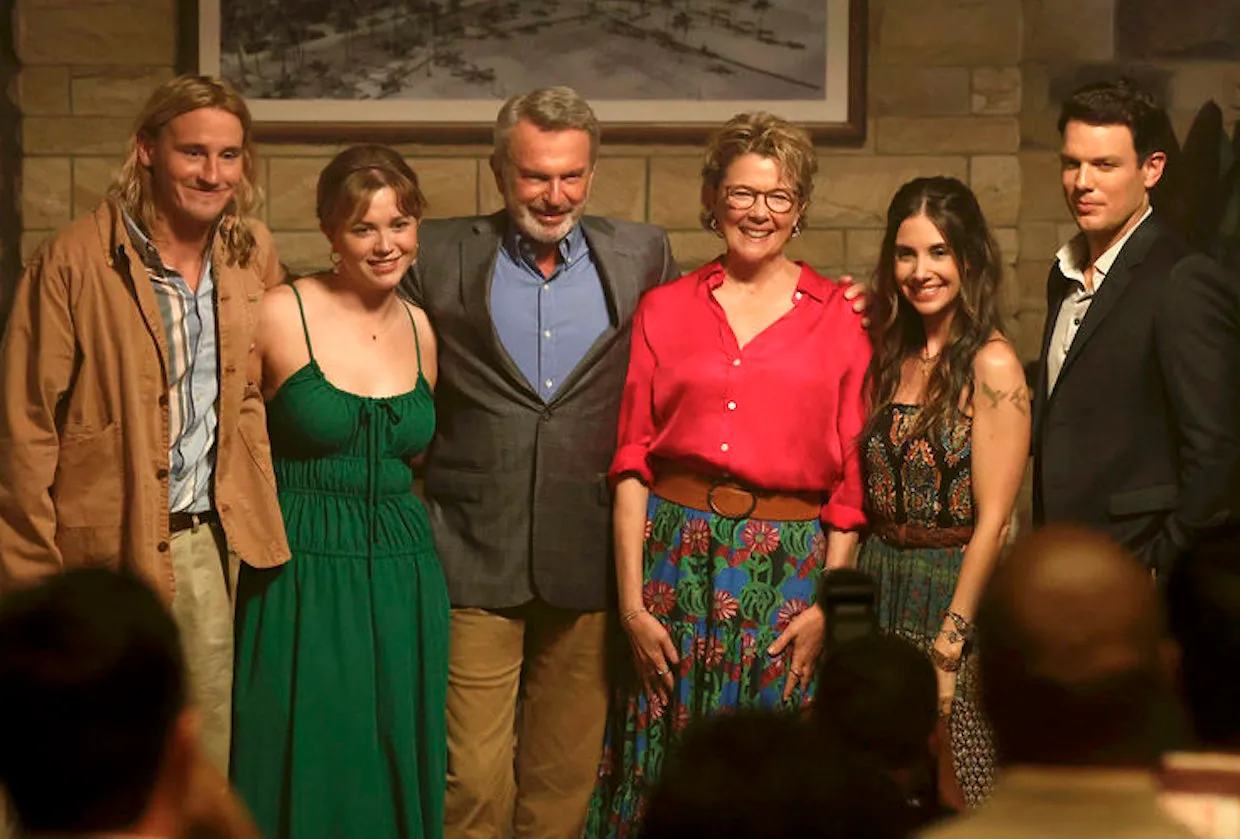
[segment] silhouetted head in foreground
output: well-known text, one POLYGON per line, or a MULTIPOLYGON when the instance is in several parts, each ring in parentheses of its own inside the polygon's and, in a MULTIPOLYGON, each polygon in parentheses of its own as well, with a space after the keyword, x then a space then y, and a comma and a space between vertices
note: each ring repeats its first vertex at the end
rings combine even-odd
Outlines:
POLYGON ((645 811, 642 839, 836 839, 893 839, 907 834, 908 812, 900 792, 880 767, 825 747, 809 723, 787 715, 744 713, 705 720, 688 731, 679 748, 671 754, 645 811))
POLYGON ((170 615, 147 586, 133 577, 96 569, 71 571, 33 588, 7 595, 0 604, 0 777, 23 829, 30 833, 76 834, 130 831, 153 836, 174 835, 180 828, 181 812, 196 755, 197 721, 186 707, 186 683, 177 630, 170 615))
POLYGON ((1157 595, 1149 572, 1133 557, 1100 533, 1055 525, 1023 538, 995 571, 979 606, 976 623, 983 706, 991 721, 1000 764, 1152 767, 1161 752, 1182 736, 1182 722, 1170 687, 1169 646, 1161 639, 1157 595))

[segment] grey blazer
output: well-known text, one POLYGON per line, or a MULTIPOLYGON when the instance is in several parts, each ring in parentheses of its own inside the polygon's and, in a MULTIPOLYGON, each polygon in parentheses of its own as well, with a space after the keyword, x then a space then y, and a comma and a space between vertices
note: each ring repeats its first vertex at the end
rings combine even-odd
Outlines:
POLYGON ((537 598, 555 607, 597 611, 607 606, 613 576, 610 495, 606 474, 615 449, 619 409, 628 360, 632 316, 642 292, 678 274, 665 231, 649 225, 587 216, 580 221, 602 279, 611 322, 548 403, 544 403, 500 343, 490 312, 490 289, 497 255, 509 222, 505 211, 488 216, 424 221, 419 232, 420 260, 402 283, 407 295, 424 307, 439 337, 439 375, 436 393, 437 433, 426 457, 425 490, 437 547, 454 607, 509 608, 537 598))

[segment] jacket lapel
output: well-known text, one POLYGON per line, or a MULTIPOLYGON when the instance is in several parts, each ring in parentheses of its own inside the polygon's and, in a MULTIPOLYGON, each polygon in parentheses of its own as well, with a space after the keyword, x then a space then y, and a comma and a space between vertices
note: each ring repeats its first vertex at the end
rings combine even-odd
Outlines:
POLYGON ((461 282, 462 306, 481 341, 483 352, 493 357, 494 366, 516 391, 541 405, 541 399, 502 344, 495 327, 490 304, 494 271, 506 224, 506 211, 499 212, 475 221, 471 237, 461 241, 458 259, 461 282))
POLYGON ((622 325, 631 318, 639 295, 631 293, 639 274, 633 263, 633 256, 617 244, 614 234, 615 228, 606 218, 584 216, 581 223, 595 265, 598 271, 608 311, 609 323, 574 367, 552 399, 553 404, 569 396, 602 355, 606 352, 622 330, 622 325))
POLYGON ((1060 379, 1067 375, 1071 367, 1095 333, 1104 319, 1120 298, 1133 276, 1132 270, 1144 259, 1150 248, 1162 231, 1152 217, 1141 224, 1125 244, 1089 305, 1080 327, 1073 340, 1060 371, 1060 379))
POLYGON ((107 251, 107 262, 120 276, 134 300, 148 332, 156 347, 164 377, 165 387, 169 386, 167 379, 168 371, 166 334, 162 315, 140 254, 131 242, 120 208, 112 199, 104 202, 96 213, 96 222, 101 241, 107 251))

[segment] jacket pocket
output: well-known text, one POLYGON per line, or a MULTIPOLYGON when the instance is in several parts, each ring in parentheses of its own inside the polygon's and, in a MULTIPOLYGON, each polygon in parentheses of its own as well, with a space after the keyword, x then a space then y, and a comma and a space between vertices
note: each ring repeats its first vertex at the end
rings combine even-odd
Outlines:
POLYGON ((120 429, 113 423, 99 431, 69 432, 62 436, 52 491, 57 517, 57 544, 67 565, 102 565, 119 568, 121 558, 124 506, 124 466, 120 460, 120 429))
POLYGON ((1178 495, 1177 487, 1173 484, 1161 485, 1111 494, 1108 499, 1108 512, 1110 516, 1118 518, 1174 510, 1178 495))

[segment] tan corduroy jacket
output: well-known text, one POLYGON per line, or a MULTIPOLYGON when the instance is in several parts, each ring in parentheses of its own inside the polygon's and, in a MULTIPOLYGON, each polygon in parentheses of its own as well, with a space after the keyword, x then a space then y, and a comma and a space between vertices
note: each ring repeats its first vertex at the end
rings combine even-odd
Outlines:
MULTIPOLYGON (((135 570, 171 599, 173 583, 169 551, 169 417, 165 363, 167 350, 162 316, 139 253, 132 247, 118 205, 106 199, 92 215, 79 219, 37 250, 16 288, 11 313, 0 346, 0 591, 72 567, 91 565, 135 570)), ((247 267, 230 265, 217 236, 212 262, 215 270, 220 378, 214 499, 229 546, 248 565, 267 568, 285 562, 289 554, 273 476, 263 400, 257 384, 248 380, 249 359, 262 291, 282 278, 269 231, 255 222, 258 245, 247 267)))

